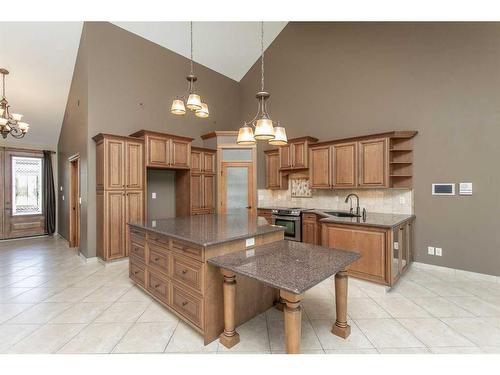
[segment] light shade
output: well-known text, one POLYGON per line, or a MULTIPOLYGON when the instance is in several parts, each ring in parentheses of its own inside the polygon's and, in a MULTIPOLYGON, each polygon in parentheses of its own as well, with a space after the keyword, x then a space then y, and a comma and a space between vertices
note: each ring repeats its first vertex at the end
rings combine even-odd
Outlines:
POLYGON ((278 125, 279 126, 274 127, 274 139, 270 140, 269 141, 268 143, 272 145, 280 146, 287 145, 287 139, 286 132, 285 128, 278 125))
POLYGON ((265 118, 264 118, 257 120, 257 121, 255 129, 255 138, 259 140, 269 140, 274 138, 274 130, 272 122, 272 120, 265 118))
POLYGON ((209 112, 208 107, 206 103, 201 103, 201 108, 197 110, 196 109, 195 115, 200 118, 208 118, 209 116, 209 112))
POLYGON ((12 115, 11 113, 12 118, 16 121, 21 121, 21 120, 23 116, 22 114, 13 113, 12 115))
POLYGON ((184 115, 186 112, 185 108, 184 103, 182 100, 178 99, 174 99, 172 103, 171 109, 171 113, 177 115, 184 115))
POLYGON ((7 124, 8 122, 8 120, 2 117, 0 117, 0 125, 3 126, 7 124))
POLYGON ((29 124, 24 122, 18 122, 19 129, 23 132, 27 132, 29 128, 29 124))
POLYGON ((190 94, 187 101, 187 108, 193 111, 195 111, 199 109, 201 109, 201 99, 199 95, 197 94, 190 94))
POLYGON ((237 140, 237 144, 242 145, 254 145, 256 142, 254 136, 252 127, 245 125, 239 129, 237 140))
POLYGON ((4 112, 4 109, 2 108, 0 108, 0 116, 3 116, 4 112))

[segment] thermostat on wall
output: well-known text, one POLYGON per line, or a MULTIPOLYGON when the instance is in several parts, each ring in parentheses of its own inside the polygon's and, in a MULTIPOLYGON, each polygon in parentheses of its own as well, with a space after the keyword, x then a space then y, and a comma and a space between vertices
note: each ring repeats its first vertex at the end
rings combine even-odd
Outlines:
POLYGON ((459 194, 462 195, 472 195, 472 183, 460 183, 459 186, 459 194))
POLYGON ((453 183, 434 183, 436 184, 432 184, 432 195, 455 195, 455 184, 453 183))

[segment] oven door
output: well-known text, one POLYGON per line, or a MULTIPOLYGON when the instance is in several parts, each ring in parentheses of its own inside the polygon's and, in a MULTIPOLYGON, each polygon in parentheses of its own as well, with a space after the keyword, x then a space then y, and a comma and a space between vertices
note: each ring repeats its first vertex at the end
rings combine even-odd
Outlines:
POLYGON ((301 240, 301 217, 286 216, 282 216, 274 215, 272 217, 272 224, 281 226, 285 228, 285 234, 284 232, 285 239, 300 242, 301 240))

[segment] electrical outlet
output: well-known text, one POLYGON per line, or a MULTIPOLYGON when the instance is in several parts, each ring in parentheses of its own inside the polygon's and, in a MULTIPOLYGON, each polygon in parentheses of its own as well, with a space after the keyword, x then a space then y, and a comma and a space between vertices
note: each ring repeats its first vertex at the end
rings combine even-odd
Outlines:
POLYGON ((442 256, 442 248, 436 247, 435 250, 435 255, 438 256, 442 256))
POLYGON ((156 199, 156 193, 154 192, 152 192, 152 199, 156 199))
POLYGON ((428 254, 430 255, 434 255, 435 253, 435 248, 431 246, 428 246, 428 254))
POLYGON ((64 202, 65 198, 64 195, 62 195, 62 199, 64 202))
POLYGON ((247 238, 246 241, 246 247, 250 247, 255 245, 255 238, 253 237, 251 238, 247 238))
POLYGON ((394 242, 393 245, 394 249, 397 250, 399 249, 399 242, 394 242))

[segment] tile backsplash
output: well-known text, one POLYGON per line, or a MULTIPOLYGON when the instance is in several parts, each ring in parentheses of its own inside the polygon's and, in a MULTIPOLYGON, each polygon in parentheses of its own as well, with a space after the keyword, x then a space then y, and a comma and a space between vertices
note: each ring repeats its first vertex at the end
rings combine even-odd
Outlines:
MULTIPOLYGON (((360 199, 360 207, 365 208, 370 212, 404 214, 409 214, 413 213, 413 191, 406 189, 374 189, 334 190, 312 189, 312 197, 304 198, 300 198, 292 197, 291 186, 293 180, 289 180, 289 190, 276 190, 258 189, 258 207, 292 207, 311 208, 341 210, 349 210, 349 203, 344 203, 345 197, 350 193, 356 193, 360 199)), ((355 198, 352 203, 355 204, 355 198)))

